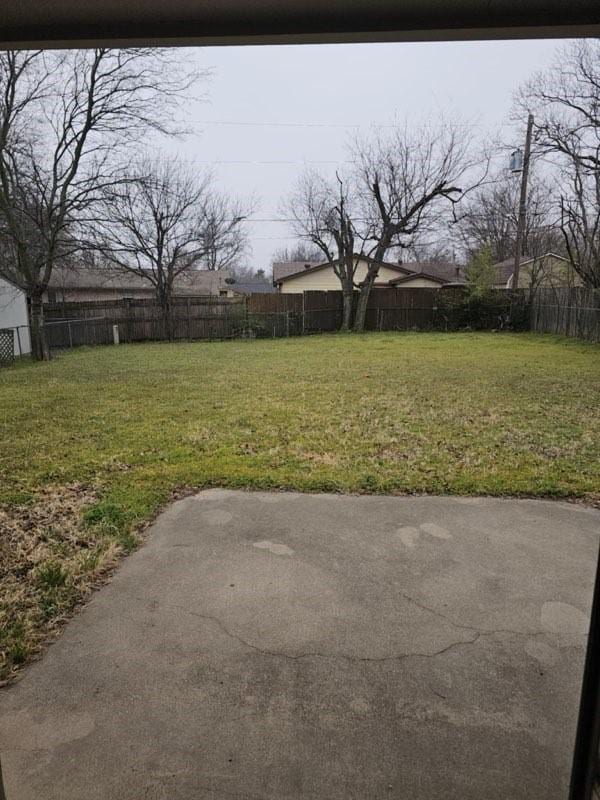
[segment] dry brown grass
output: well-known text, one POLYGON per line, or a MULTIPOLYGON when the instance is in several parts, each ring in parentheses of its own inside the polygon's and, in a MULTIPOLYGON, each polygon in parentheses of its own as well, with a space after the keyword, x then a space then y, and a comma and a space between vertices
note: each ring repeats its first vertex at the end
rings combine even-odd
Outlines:
POLYGON ((22 505, 0 506, 0 677, 0 686, 13 678, 20 666, 36 656, 44 643, 58 631, 75 606, 81 603, 116 563, 123 548, 105 527, 84 523, 84 511, 97 501, 96 492, 76 482, 63 487, 47 486, 40 490, 34 501, 22 505))

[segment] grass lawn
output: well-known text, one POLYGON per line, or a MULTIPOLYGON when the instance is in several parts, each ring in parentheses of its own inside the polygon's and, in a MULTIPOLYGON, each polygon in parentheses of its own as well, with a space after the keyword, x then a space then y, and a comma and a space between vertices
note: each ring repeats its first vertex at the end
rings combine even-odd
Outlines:
POLYGON ((0 371, 0 526, 10 533, 0 539, 1 603, 5 676, 34 651, 40 634, 55 625, 121 552, 135 546, 134 525, 150 516, 178 488, 212 485, 354 492, 416 492, 505 495, 574 496, 597 500, 600 489, 600 347, 552 337, 524 334, 410 334, 324 335, 275 341, 136 345, 73 350, 46 364, 23 363, 0 371))

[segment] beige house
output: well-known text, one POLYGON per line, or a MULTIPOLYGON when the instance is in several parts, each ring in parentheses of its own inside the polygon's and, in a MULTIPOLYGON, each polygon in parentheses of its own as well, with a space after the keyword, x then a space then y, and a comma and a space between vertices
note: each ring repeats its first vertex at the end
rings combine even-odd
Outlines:
MULTIPOLYGON (((581 278, 573 268, 572 263, 565 257, 550 252, 537 257, 524 256, 520 262, 519 273, 519 288, 535 289, 540 288, 568 288, 582 285, 581 278)), ((509 289, 513 287, 514 258, 510 258, 493 266, 495 273, 494 287, 509 289)))
POLYGON ((451 285, 463 285, 465 281, 464 268, 451 262, 435 262, 426 261, 422 262, 403 262, 401 266, 410 271, 409 274, 390 280, 390 286, 400 288, 412 288, 419 287, 438 288, 451 285))
MULTIPOLYGON (((455 282, 464 283, 461 268, 451 264, 417 263, 407 264, 380 262, 375 288, 426 287, 435 288, 455 282)), ((305 291, 334 291, 340 289, 340 281, 335 273, 333 264, 326 262, 321 264, 296 262, 284 262, 273 265, 273 274, 274 284, 280 293, 301 293, 305 291)), ((365 280, 369 266, 374 261, 366 256, 356 256, 357 264, 354 280, 357 287, 365 280)))
MULTIPOLYGON (((44 299, 48 303, 112 300, 129 298, 134 299, 153 298, 155 294, 154 286, 149 280, 140 275, 124 270, 108 267, 56 267, 53 271, 44 299)), ((233 280, 230 273, 226 270, 211 271, 207 270, 191 270, 180 274, 174 281, 174 296, 215 296, 234 297, 233 280)))

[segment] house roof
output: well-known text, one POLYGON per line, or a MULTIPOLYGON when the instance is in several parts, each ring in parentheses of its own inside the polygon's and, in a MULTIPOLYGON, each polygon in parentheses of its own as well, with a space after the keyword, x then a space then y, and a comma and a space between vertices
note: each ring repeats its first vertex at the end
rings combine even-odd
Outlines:
POLYGON ((445 285, 448 281, 440 277, 421 270, 418 272, 412 272, 406 275, 393 279, 388 282, 388 285, 393 286, 397 286, 415 279, 421 278, 422 279, 426 279, 441 285, 445 285))
POLYGON ((458 265, 452 262, 432 261, 425 261, 415 262, 403 262, 402 266, 407 268, 414 272, 436 278, 441 279, 445 282, 464 282, 465 278, 465 270, 462 265, 458 265))
MULTIPOLYGON (((514 265, 514 257, 511 257, 493 265, 495 276, 494 283, 495 285, 506 286, 513 275, 514 265)), ((521 265, 529 263, 532 259, 525 257, 520 261, 521 265)))
POLYGON ((229 287, 235 292, 241 294, 275 293, 275 287, 270 283, 263 281, 237 281, 229 287))
POLYGON ((24 290, 15 282, 4 275, 0 275, 0 284, 4 283, 12 288, 17 290, 20 292, 24 293, 24 290))
POLYGON ((290 261, 286 262, 273 262, 273 283, 275 284, 290 275, 302 272, 307 268, 318 266, 322 262, 309 261, 290 261))
MULTIPOLYGON (((152 290, 152 283, 142 275, 112 267, 54 267, 49 283, 49 289, 81 289, 92 290, 96 289, 126 291, 152 290)), ((230 278, 230 273, 226 270, 211 271, 207 270, 192 270, 179 274, 174 282, 174 294, 179 295, 197 295, 218 293, 219 289, 226 286, 226 279, 230 278)))
MULTIPOLYGON (((327 261, 316 264, 309 265, 302 262, 281 262, 289 264, 301 264, 303 267, 295 272, 290 272, 277 278, 275 276, 275 264, 273 265, 274 271, 274 283, 281 283, 289 278, 296 277, 302 274, 310 274, 329 267, 333 264, 339 263, 339 258, 331 262, 327 261)), ((375 260, 363 255, 356 255, 353 257, 371 263, 376 263, 383 267, 394 270, 403 275, 411 274, 411 270, 403 265, 375 260)))
MULTIPOLYGON (((506 286, 512 277, 514 269, 514 256, 492 265, 495 272, 495 285, 506 286)), ((520 266, 524 266, 549 257, 566 262, 569 260, 564 257, 552 252, 548 252, 536 257, 526 256, 522 256, 520 262, 520 266)))

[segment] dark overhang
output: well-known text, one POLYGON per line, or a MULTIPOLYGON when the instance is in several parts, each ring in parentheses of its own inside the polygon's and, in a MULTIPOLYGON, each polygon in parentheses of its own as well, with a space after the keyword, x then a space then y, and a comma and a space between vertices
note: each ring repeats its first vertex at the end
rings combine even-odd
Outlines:
POLYGON ((69 46, 98 44, 225 44, 440 40, 600 36, 600 0, 208 0, 2 0, 0 7, 0 46, 69 46))

